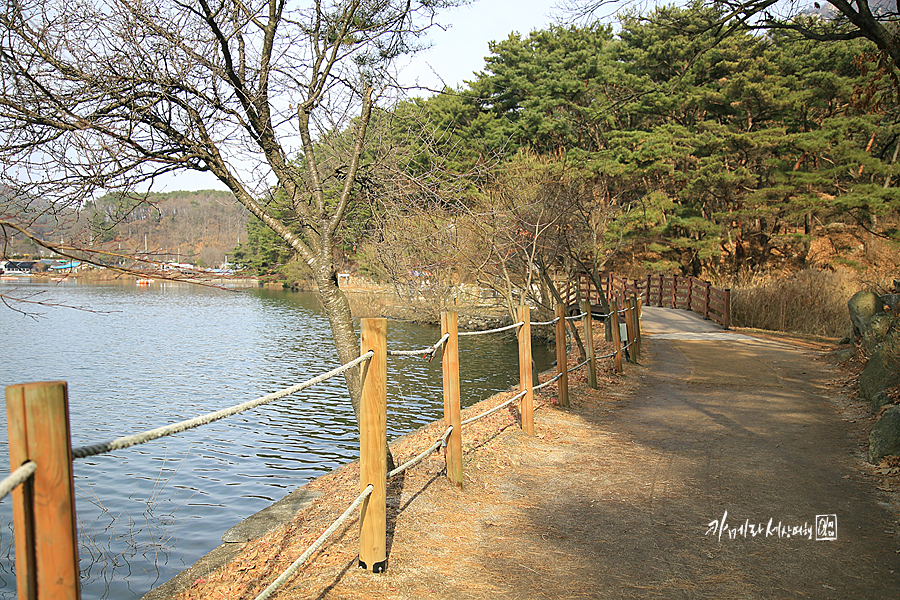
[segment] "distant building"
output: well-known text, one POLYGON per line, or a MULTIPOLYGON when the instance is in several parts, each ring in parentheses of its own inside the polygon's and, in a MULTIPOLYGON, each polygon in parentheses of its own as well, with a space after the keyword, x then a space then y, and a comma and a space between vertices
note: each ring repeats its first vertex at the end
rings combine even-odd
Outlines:
POLYGON ((78 271, 82 263, 78 261, 70 261, 70 262, 59 264, 49 267, 52 271, 67 271, 74 272, 78 271))
POLYGON ((35 261, 0 261, 0 274, 11 275, 27 275, 31 274, 35 266, 35 261))

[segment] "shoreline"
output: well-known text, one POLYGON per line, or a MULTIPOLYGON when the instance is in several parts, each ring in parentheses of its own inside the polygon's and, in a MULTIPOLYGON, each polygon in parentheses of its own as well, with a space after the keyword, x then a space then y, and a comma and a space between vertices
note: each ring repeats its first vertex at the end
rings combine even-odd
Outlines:
POLYGON ((0 276, 0 281, 11 284, 18 283, 39 283, 43 284, 66 283, 73 283, 85 285, 102 284, 122 284, 137 285, 142 282, 155 283, 181 283, 201 285, 227 287, 246 287, 251 288, 262 287, 260 280, 256 277, 221 276, 222 275, 206 276, 201 274, 186 276, 179 278, 165 277, 155 273, 148 273, 144 275, 115 273, 103 274, 96 272, 83 273, 77 274, 16 274, 0 276))
MULTIPOLYGON (((287 526, 317 501, 327 502, 333 494, 333 483, 359 477, 359 459, 338 466, 330 472, 315 478, 287 493, 284 497, 236 524, 222 534, 222 542, 212 550, 169 580, 142 596, 140 600, 162 600, 182 594, 217 570, 225 568, 247 548, 260 541, 270 533, 287 526)), ((421 438, 440 436, 444 421, 435 421, 401 435, 390 443, 392 453, 397 457, 408 452, 410 446, 428 447, 420 442, 421 438)), ((462 418, 467 418, 499 404, 515 393, 517 386, 504 390, 461 410, 462 418)), ((535 393, 535 411, 554 403, 556 399, 539 402, 539 394, 535 393)), ((547 370, 539 375, 542 380, 549 379, 555 371, 547 370)))
MULTIPOLYGON (((285 560, 281 552, 268 556, 273 548, 272 539, 294 538, 294 543, 308 546, 358 492, 359 460, 353 460, 295 489, 279 501, 246 519, 224 534, 223 539, 236 539, 221 544, 198 561, 168 581, 144 595, 141 600, 161 600, 165 598, 206 598, 204 587, 223 577, 238 575, 251 588, 259 583, 246 568, 243 558, 248 552, 263 562, 285 560), (233 538, 232 533, 236 530, 256 532, 246 538, 233 538), (265 520, 277 514, 280 521, 265 520), (292 503, 299 508, 295 511, 291 510, 292 503)), ((463 443, 464 462, 472 461, 499 436, 520 436, 519 411, 515 404, 467 426, 463 443)), ((401 435, 389 445, 398 464, 422 451, 443 433, 444 426, 441 419, 401 435)), ((444 456, 439 449, 413 469, 388 481, 389 490, 394 489, 394 493, 414 478, 433 477, 425 473, 443 472, 444 456)), ((518 385, 506 389, 461 410, 462 419, 477 415, 506 401, 518 392, 518 385)), ((557 410, 557 392, 555 383, 534 393, 534 409, 536 413, 557 410)), ((628 386, 628 380, 611 374, 611 363, 598 362, 598 377, 608 393, 614 389, 628 386)), ((356 530, 350 525, 326 543, 346 551, 342 537, 356 530)), ((587 386, 583 368, 569 375, 571 384, 578 387, 587 386)), ((317 562, 329 561, 330 550, 319 549, 317 562)), ((544 382, 556 373, 551 369, 540 374, 539 380, 544 382)), ((595 329, 595 340, 601 350, 606 346, 595 329)), ((575 366, 576 352, 571 352, 569 366, 575 366)), ((236 598, 244 593, 229 585, 236 598)), ((355 556, 355 550, 351 547, 348 551, 355 556)), ((393 536, 389 530, 388 545, 393 536)), ((398 510, 389 505, 389 512, 398 510)), ((584 401, 573 398, 573 402, 584 401)))

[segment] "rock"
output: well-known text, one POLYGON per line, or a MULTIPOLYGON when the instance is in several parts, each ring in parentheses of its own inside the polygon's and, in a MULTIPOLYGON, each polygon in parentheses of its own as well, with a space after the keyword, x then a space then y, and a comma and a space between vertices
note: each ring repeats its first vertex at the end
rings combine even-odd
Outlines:
POLYGON ((848 302, 848 308, 853 328, 853 333, 854 339, 861 337, 864 330, 865 323, 874 315, 881 310, 881 302, 879 296, 873 292, 869 291, 860 291, 853 296, 848 302))
POLYGON ((857 351, 853 346, 848 348, 842 348, 834 350, 829 353, 832 356, 837 360, 842 363, 846 363, 853 359, 856 355, 857 351))
POLYGON ((884 406, 891 404, 892 401, 885 391, 882 391, 875 394, 871 400, 871 410, 874 415, 884 406))
POLYGON ((880 310, 887 312, 896 312, 900 303, 900 293, 893 293, 880 296, 880 310))
POLYGON ((869 440, 869 462, 875 463, 885 456, 900 455, 900 406, 895 405, 887 409, 880 419, 873 425, 869 440))
POLYGON ((900 385, 900 372, 887 365, 882 350, 876 350, 869 359, 866 367, 860 375, 859 380, 860 396, 873 403, 873 413, 877 411, 882 405, 875 406, 875 399, 878 394, 892 387, 900 385))
POLYGON ((890 330, 894 319, 892 314, 880 312, 871 316, 863 325, 861 332, 862 345, 867 355, 875 351, 878 345, 882 343, 890 330))

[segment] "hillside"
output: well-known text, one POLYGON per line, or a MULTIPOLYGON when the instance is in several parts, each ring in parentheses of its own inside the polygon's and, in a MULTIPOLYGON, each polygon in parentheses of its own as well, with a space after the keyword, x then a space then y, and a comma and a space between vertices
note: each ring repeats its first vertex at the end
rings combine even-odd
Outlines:
MULTIPOLYGON (((212 190, 153 193, 145 196, 126 198, 116 195, 107 195, 89 203, 80 210, 65 213, 52 222, 38 222, 33 230, 44 238, 54 242, 128 255, 140 253, 149 255, 153 260, 191 263, 201 266, 219 266, 241 241, 247 226, 248 212, 236 202, 230 193, 212 190)), ((40 253, 36 247, 20 236, 11 236, 5 251, 9 255, 32 255, 40 253)))

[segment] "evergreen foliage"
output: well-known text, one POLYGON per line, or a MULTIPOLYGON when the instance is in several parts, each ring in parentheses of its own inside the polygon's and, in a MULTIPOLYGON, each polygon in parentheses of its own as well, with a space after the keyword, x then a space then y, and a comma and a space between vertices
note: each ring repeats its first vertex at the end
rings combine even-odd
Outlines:
MULTIPOLYGON (((465 206, 470 216, 495 209, 490 199, 517 185, 508 175, 529 164, 528 188, 541 176, 545 192, 519 195, 528 205, 515 207, 519 227, 545 230, 545 268, 558 271, 628 265, 636 273, 660 271, 712 276, 768 268, 799 269, 812 264, 849 263, 847 227, 858 233, 852 246, 900 239, 897 224, 900 195, 897 160, 900 143, 900 110, 874 63, 873 44, 861 39, 827 43, 802 39, 788 32, 718 34, 729 25, 718 8, 696 4, 686 7, 661 7, 650 14, 625 17, 617 34, 604 25, 556 26, 492 43, 483 71, 464 87, 429 98, 410 100, 374 120, 387 125, 386 142, 368 156, 370 167, 393 157, 395 171, 390 185, 379 183, 368 190, 374 207, 392 195, 452 214, 454 203, 465 206), (441 196, 442 182, 457 178, 471 182, 437 204, 424 196, 441 196), (828 239, 834 251, 824 262, 815 255, 816 240, 828 239), (574 216, 547 223, 547 215, 564 207, 574 216), (528 214, 542 214, 543 223, 521 221, 528 214)), ((354 247, 365 237, 369 214, 360 216, 354 247)), ((403 210, 392 207, 396 227, 402 227, 403 210)))

